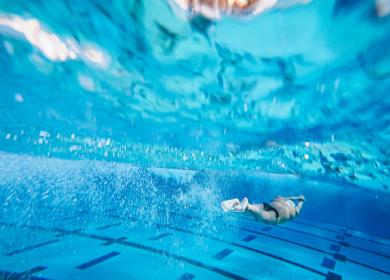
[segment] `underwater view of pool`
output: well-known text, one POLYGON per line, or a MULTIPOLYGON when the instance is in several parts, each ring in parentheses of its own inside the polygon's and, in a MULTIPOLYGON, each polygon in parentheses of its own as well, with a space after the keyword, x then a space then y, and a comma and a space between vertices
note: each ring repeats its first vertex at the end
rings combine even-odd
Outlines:
POLYGON ((0 1, 0 279, 326 279, 390 279, 390 0, 197 0, 86 0, 0 1), (305 196, 301 211, 293 220, 279 224, 262 222, 245 213, 223 212, 221 201, 248 196, 249 202, 261 205, 279 221, 282 211, 270 202, 276 197, 305 196))

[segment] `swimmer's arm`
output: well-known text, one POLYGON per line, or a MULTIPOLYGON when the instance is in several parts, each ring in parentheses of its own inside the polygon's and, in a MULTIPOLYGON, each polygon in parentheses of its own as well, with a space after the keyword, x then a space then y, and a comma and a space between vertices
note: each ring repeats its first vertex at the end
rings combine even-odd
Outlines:
POLYGON ((304 202, 303 200, 299 200, 298 204, 299 205, 295 206, 296 215, 300 215, 299 214, 304 202))
POLYGON ((285 199, 290 200, 295 200, 304 201, 305 199, 303 195, 299 196, 282 197, 285 199))

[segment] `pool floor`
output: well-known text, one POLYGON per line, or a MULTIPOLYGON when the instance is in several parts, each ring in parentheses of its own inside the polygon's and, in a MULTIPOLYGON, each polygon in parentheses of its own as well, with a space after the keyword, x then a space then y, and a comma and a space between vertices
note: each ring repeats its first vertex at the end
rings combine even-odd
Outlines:
POLYGON ((270 226, 255 222, 250 217, 234 215, 224 215, 209 222, 205 217, 200 217, 198 209, 191 208, 172 213, 167 224, 165 214, 161 212, 161 217, 146 221, 138 217, 119 215, 115 209, 97 217, 87 211, 76 212, 51 221, 43 219, 21 223, 2 217, 0 221, 3 243, 0 259, 0 278, 13 279, 191 279, 325 279, 329 280, 350 279, 390 279, 390 240, 352 229, 298 218, 292 222, 277 226, 270 226))

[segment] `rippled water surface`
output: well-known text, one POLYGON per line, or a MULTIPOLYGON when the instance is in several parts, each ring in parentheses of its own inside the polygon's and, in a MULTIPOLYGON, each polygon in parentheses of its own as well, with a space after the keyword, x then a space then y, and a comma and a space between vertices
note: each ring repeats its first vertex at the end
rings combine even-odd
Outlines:
POLYGON ((253 17, 225 17, 215 20, 188 14, 172 2, 158 0, 138 1, 129 0, 103 1, 45 1, 0 1, 0 149, 5 152, 75 159, 92 159, 127 162, 139 166, 195 169, 259 171, 346 182, 387 192, 390 178, 389 146, 390 120, 390 19, 385 1, 293 1, 285 7, 272 9, 253 17))
MULTIPOLYGON (((0 279, 249 279, 388 280, 390 275, 390 57, 390 0, 260 0, 269 8, 254 15, 225 15, 194 7, 179 6, 187 0, 45 0, 23 1, 0 0, 0 279), (223 211, 220 206, 223 200, 247 197, 252 205, 268 202, 278 196, 304 196, 303 208, 294 219, 282 224, 264 224, 243 214, 223 211)), ((286 212, 284 207, 268 212, 278 214, 286 212)))

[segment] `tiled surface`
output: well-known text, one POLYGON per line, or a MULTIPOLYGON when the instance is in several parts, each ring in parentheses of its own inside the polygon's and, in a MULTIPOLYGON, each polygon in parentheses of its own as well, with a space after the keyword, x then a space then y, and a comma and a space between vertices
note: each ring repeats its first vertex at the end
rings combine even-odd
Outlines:
POLYGON ((81 213, 52 221, 40 220, 33 224, 15 224, 10 221, 3 220, 0 227, 3 236, 9 243, 3 241, 1 249, 0 264, 0 277, 11 276, 15 279, 30 277, 39 277, 49 279, 198 279, 290 279, 290 274, 300 279, 390 279, 390 265, 388 240, 350 229, 340 228, 333 225, 320 224, 312 221, 301 220, 280 226, 267 226, 248 219, 241 219, 236 216, 220 221, 216 218, 211 226, 203 223, 205 221, 187 209, 185 213, 173 213, 169 223, 157 219, 150 223, 138 220, 134 217, 121 217, 111 213, 91 220, 88 213, 81 213), (19 236, 18 240, 13 240, 13 236, 19 236))

